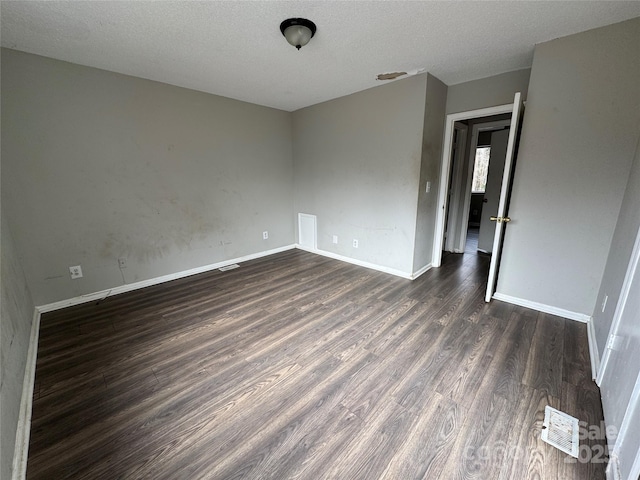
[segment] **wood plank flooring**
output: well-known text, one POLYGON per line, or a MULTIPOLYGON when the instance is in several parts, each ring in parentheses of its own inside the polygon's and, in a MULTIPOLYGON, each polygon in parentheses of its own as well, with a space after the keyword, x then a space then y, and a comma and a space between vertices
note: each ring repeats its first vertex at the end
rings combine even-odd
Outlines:
MULTIPOLYGON (((495 301, 485 305, 483 298, 489 258, 470 254, 445 256, 442 268, 431 270, 413 282, 300 251, 294 250, 241 264, 240 269, 203 274, 43 315, 41 323, 28 468, 28 479, 430 479, 604 479, 604 463, 574 461, 538 439, 547 403, 596 426, 602 419, 599 391, 590 378, 586 325, 495 301)), ((584 440, 583 461, 603 441, 584 440)))

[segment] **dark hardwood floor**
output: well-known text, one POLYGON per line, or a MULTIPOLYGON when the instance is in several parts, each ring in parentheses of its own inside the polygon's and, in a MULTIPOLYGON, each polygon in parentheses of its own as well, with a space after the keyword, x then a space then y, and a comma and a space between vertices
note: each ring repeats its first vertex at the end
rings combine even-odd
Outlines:
MULTIPOLYGON (((550 404, 594 426, 602 420, 599 391, 590 378, 586 325, 496 301, 483 303, 488 257, 468 254, 445 256, 442 268, 431 270, 413 282, 300 251, 294 250, 244 263, 236 270, 207 273, 43 315, 39 343, 28 468, 29 479, 138 479, 506 479, 604 479, 604 463, 573 461, 539 439, 545 405, 550 404)), ((587 457, 598 440, 583 440, 582 451, 587 457)))

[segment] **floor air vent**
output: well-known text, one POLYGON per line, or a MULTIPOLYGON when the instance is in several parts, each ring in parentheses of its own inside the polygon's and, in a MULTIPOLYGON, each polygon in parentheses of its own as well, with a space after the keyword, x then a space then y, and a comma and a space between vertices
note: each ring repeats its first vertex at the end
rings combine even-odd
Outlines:
POLYGON ((226 271, 234 269, 239 268, 239 265, 237 264, 229 264, 231 265, 224 266, 218 269, 221 271, 226 271))
POLYGON ((546 405, 541 439, 547 443, 572 456, 578 459, 579 451, 579 426, 578 419, 546 405))

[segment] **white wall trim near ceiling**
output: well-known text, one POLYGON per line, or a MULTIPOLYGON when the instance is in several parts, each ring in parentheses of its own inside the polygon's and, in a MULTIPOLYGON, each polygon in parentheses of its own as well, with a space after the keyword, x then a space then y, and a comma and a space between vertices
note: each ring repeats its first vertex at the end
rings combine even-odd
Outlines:
POLYGON ((102 299, 115 295, 159 284, 193 275, 210 271, 236 263, 240 263, 289 250, 294 249, 296 245, 286 245, 286 246, 256 253, 200 267, 158 277, 129 284, 122 285, 114 288, 80 296, 69 299, 51 303, 36 307, 40 313, 44 313, 68 307, 102 299))
POLYGON ((587 324, 591 322, 591 317, 588 315, 536 302, 524 299, 503 294, 496 292, 493 296, 494 299, 535 310, 541 312, 550 314, 587 324))
POLYGON ((26 474, 30 433, 36 365, 40 323, 41 312, 36 308, 34 312, 32 323, 28 350, 23 381, 22 395, 20 404, 12 468, 12 480, 22 480, 26 478, 26 474))

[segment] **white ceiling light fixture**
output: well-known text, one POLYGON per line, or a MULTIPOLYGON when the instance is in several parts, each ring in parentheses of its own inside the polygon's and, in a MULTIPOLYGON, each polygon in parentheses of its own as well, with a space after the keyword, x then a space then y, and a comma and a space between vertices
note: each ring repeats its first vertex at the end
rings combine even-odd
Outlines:
POLYGON ((281 32, 290 44, 300 50, 301 47, 307 45, 316 32, 316 26, 312 21, 302 18, 289 18, 281 23, 280 28, 281 32))

